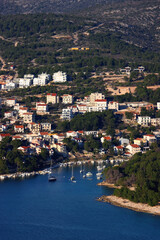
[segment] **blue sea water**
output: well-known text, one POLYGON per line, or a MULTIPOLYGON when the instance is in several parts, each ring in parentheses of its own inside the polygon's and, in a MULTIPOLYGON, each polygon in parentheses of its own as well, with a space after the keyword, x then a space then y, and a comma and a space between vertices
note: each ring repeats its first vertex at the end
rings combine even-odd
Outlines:
POLYGON ((130 210, 114 206, 109 204, 96 201, 96 198, 104 194, 111 194, 113 190, 106 187, 97 186, 97 182, 95 175, 95 170, 88 165, 88 170, 92 171, 94 175, 92 180, 83 179, 78 167, 74 168, 74 174, 76 178, 76 183, 72 183, 69 179, 71 175, 71 167, 55 169, 56 182, 48 182, 47 175, 23 180, 9 180, 0 183, 0 240, 72 240, 156 240, 160 238, 160 217, 151 215, 144 213, 140 213, 130 210))

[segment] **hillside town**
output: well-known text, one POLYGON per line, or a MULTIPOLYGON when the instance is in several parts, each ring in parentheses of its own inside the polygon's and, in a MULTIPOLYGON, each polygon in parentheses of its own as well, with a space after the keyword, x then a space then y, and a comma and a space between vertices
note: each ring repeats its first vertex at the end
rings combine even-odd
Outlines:
MULTIPOLYGON (((153 111, 158 112, 160 109, 160 101, 155 105, 151 103, 143 101, 139 102, 125 102, 121 103, 112 100, 100 92, 94 92, 83 98, 78 98, 73 95, 69 94, 58 95, 56 92, 50 93, 45 93, 45 97, 43 97, 43 101, 40 100, 32 103, 32 107, 21 104, 18 97, 7 98, 3 96, 3 92, 10 91, 16 88, 26 88, 38 85, 41 86, 45 86, 46 84, 63 83, 67 82, 67 74, 62 72, 57 72, 51 77, 49 74, 43 73, 36 77, 30 74, 23 76, 25 78, 15 79, 10 76, 1 76, 1 109, 7 109, 1 117, 0 130, 0 141, 8 137, 14 140, 19 140, 23 143, 24 139, 29 144, 20 146, 16 149, 22 152, 26 155, 39 155, 44 148, 51 158, 55 152, 62 159, 77 159, 77 157, 85 158, 89 159, 95 157, 99 159, 108 159, 109 162, 117 162, 127 161, 136 153, 140 152, 144 153, 152 147, 152 144, 156 143, 160 138, 160 117, 147 116, 141 112, 153 111), (62 131, 55 129, 54 121, 44 122, 44 120, 38 120, 46 116, 59 116, 55 121, 62 122, 69 122, 77 116, 93 112, 98 113, 106 112, 107 111, 111 111, 114 115, 114 117, 120 119, 121 123, 125 124, 133 129, 139 129, 139 134, 131 136, 132 135, 129 129, 120 129, 118 125, 114 130, 114 134, 111 133, 100 127, 95 130, 85 129, 81 128, 76 130, 72 129, 60 132, 62 131), (86 148, 88 136, 99 142, 96 148, 92 151, 86 148), (61 103, 63 107, 60 113, 56 115, 56 110, 51 112, 50 107, 61 103), (68 147, 69 142, 76 146, 76 150, 68 147)), ((144 67, 140 67, 137 71, 144 71, 144 67)), ((126 70, 128 75, 129 68, 120 70, 122 71, 126 70)))

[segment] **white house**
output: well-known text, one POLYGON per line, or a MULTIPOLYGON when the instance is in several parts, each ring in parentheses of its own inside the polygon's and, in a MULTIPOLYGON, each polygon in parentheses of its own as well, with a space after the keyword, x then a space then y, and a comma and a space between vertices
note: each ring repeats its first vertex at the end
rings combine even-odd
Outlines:
POLYGON ((103 136, 105 137, 101 137, 101 143, 105 143, 103 142, 105 141, 111 142, 112 141, 112 137, 110 136, 103 136))
POLYGON ((31 86, 33 82, 33 80, 29 78, 20 78, 19 81, 19 88, 26 88, 31 86))
POLYGON ((160 110, 160 102, 157 102, 157 109, 160 110))
POLYGON ((51 131, 51 123, 41 123, 41 127, 42 131, 51 131))
POLYGON ((151 134, 147 134, 143 136, 144 139, 148 141, 149 144, 156 142, 156 138, 155 135, 151 134))
POLYGON ((135 144, 131 144, 126 147, 132 155, 137 154, 135 153, 141 152, 141 149, 139 145, 135 144))
POLYGON ((147 116, 138 116, 137 122, 138 124, 146 126, 150 125, 151 121, 151 117, 147 116))
POLYGON ((86 104, 78 104, 77 106, 79 113, 86 113, 88 110, 88 108, 86 104))
POLYGON ((58 97, 56 93, 47 93, 47 97, 46 95, 47 100, 46 98, 47 104, 50 103, 55 104, 59 103, 59 95, 58 97))
POLYGON ((73 96, 69 94, 64 94, 62 97, 62 103, 65 104, 72 104, 73 102, 73 96))
POLYGON ((119 109, 119 103, 115 101, 110 101, 108 104, 108 109, 114 110, 118 111, 119 109))
POLYGON ((24 106, 20 106, 22 107, 19 107, 19 111, 17 112, 19 112, 19 116, 22 117, 23 114, 28 112, 28 108, 24 106))
POLYGON ((102 111, 107 109, 107 100, 105 99, 96 99, 95 102, 95 106, 97 107, 97 111, 102 111))
POLYGON ((118 146, 114 146, 114 150, 115 154, 122 153, 123 153, 124 148, 122 148, 124 147, 120 145, 118 146))
POLYGON ((39 74, 38 77, 33 79, 33 85, 37 85, 42 86, 46 85, 50 80, 50 75, 45 73, 41 73, 43 74, 39 74))
POLYGON ((17 86, 17 84, 13 82, 10 82, 6 83, 6 87, 5 85, 6 90, 10 91, 11 90, 15 89, 17 86))
POLYGON ((63 83, 67 81, 67 77, 66 73, 61 72, 63 71, 59 71, 53 74, 53 82, 56 83, 63 83))
POLYGON ((95 102, 95 100, 100 100, 105 99, 105 96, 101 93, 95 92, 97 93, 91 93, 89 97, 90 102, 91 104, 95 102))
POLYGON ((125 146, 129 145, 129 139, 121 137, 119 140, 120 144, 120 145, 125 146))
POLYGON ((78 133, 74 131, 68 131, 67 133, 66 131, 66 136, 67 138, 71 137, 71 138, 75 137, 78 138, 78 133))
POLYGON ((14 98, 9 98, 11 99, 7 99, 5 102, 6 105, 10 107, 14 107, 16 103, 16 99, 14 98))
POLYGON ((14 125, 14 131, 17 133, 24 133, 24 126, 22 125, 14 125))
POLYGON ((5 112, 4 114, 4 118, 9 118, 13 117, 13 111, 9 112, 5 112))
POLYGON ((23 113, 22 117, 24 122, 25 123, 31 123, 35 121, 35 115, 31 112, 27 112, 29 113, 23 113))
POLYGON ((48 108, 47 104, 39 102, 40 103, 36 103, 36 113, 41 115, 44 114, 48 114, 49 112, 48 113, 48 108))

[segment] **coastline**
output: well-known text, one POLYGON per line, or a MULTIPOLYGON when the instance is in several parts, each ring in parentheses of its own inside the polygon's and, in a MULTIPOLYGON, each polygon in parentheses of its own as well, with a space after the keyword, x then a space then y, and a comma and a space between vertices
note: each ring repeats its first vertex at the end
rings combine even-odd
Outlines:
POLYGON ((127 199, 123 199, 123 198, 112 195, 108 196, 103 196, 97 199, 97 200, 102 202, 106 202, 119 207, 127 208, 134 211, 147 213, 155 215, 159 215, 160 217, 160 205, 152 206, 154 207, 147 205, 149 204, 137 203, 133 202, 127 199))
POLYGON ((105 186, 111 188, 119 189, 122 187, 118 186, 115 186, 117 185, 109 183, 106 181, 104 181, 99 183, 96 185, 101 186, 105 186))
MULTIPOLYGON (((96 185, 101 186, 105 186, 111 188, 119 189, 123 186, 117 186, 114 184, 106 182, 108 181, 104 181, 99 183, 96 185)), ((131 187, 127 187, 132 191, 136 190, 135 189, 135 187, 133 186, 131 187)))

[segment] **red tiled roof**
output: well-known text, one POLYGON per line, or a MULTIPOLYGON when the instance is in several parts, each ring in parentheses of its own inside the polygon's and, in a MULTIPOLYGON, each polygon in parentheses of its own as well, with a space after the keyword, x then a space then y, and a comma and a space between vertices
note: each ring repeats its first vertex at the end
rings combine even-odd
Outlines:
POLYGON ((41 135, 48 135, 48 132, 40 132, 41 135))
POLYGON ((107 100, 105 99, 99 99, 95 100, 95 102, 107 102, 107 100))
POLYGON ((8 133, 1 133, 0 136, 3 137, 12 136, 8 133))
POLYGON ((52 96, 57 96, 57 94, 55 93, 47 93, 48 97, 49 95, 52 96))
POLYGON ((124 148, 120 145, 121 146, 116 146, 117 149, 122 149, 124 148))
POLYGON ((111 137, 107 136, 103 138, 106 140, 111 140, 111 137))
POLYGON ((151 134, 147 134, 143 136, 155 137, 155 136, 151 134))
POLYGON ((24 126, 22 125, 15 125, 15 128, 24 128, 24 126))
POLYGON ((134 148, 139 148, 141 147, 136 144, 132 144, 130 145, 134 148))

